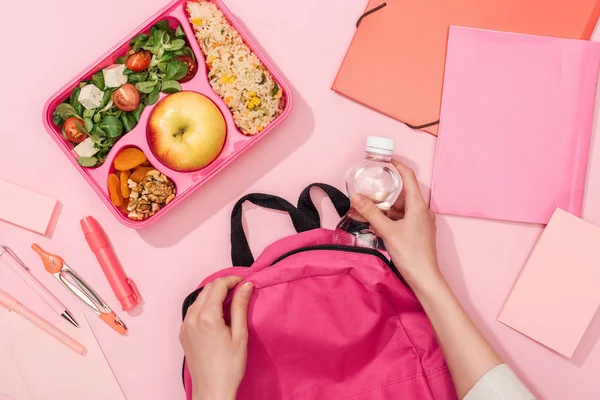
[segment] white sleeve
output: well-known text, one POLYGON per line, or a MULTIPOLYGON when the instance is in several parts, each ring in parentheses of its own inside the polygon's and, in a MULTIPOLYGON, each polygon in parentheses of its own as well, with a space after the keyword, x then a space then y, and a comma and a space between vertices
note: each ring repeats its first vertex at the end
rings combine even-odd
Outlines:
POLYGON ((493 368, 480 378, 474 386, 466 395, 463 400, 535 400, 535 396, 529 391, 507 364, 501 364, 493 368))

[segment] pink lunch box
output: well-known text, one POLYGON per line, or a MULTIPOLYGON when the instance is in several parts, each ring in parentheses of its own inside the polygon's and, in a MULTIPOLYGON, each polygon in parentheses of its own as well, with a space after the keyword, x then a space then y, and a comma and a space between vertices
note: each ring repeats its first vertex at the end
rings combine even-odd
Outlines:
MULTIPOLYGON (((226 7, 221 0, 211 0, 222 12, 247 45, 258 57, 282 90, 284 103, 282 113, 262 131, 254 136, 246 136, 235 125, 232 114, 225 102, 214 91, 209 82, 205 58, 199 46, 188 18, 186 7, 187 0, 174 0, 150 18, 82 72, 65 85, 46 102, 43 112, 43 121, 47 131, 119 221, 130 228, 143 228, 151 224, 181 202, 187 197, 269 133, 289 115, 293 102, 290 88, 281 75, 226 7), (129 43, 132 38, 141 33, 147 33, 154 24, 163 19, 168 20, 171 27, 181 26, 198 63, 198 71, 192 80, 181 84, 183 91, 193 91, 201 93, 213 101, 224 116, 227 126, 226 142, 219 156, 210 164, 202 169, 192 172, 177 172, 163 165, 154 155, 149 147, 147 136, 147 124, 150 113, 159 102, 145 108, 138 123, 133 130, 123 136, 112 148, 105 162, 100 167, 90 168, 80 166, 72 145, 62 135, 59 127, 53 123, 53 112, 59 104, 69 97, 74 87, 84 80, 89 80, 94 73, 110 65, 129 50, 129 43), (175 183, 177 190, 175 198, 154 215, 143 221, 132 220, 111 202, 107 184, 108 175, 114 171, 113 160, 120 151, 128 147, 136 147, 143 151, 151 164, 175 183)), ((168 95, 161 93, 159 101, 168 95)))

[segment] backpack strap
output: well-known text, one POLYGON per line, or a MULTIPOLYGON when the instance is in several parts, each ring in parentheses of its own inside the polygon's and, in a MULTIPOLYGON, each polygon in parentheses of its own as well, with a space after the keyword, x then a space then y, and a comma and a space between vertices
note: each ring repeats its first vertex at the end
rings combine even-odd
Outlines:
POLYGON ((310 192, 313 187, 317 187, 324 191, 331 200, 339 216, 342 217, 350 210, 350 200, 345 194, 336 188, 330 185, 321 183, 313 183, 304 189, 299 198, 298 203, 298 209, 307 214, 312 219, 318 222, 318 227, 320 227, 320 217, 318 211, 311 198, 310 192))
POLYGON ((248 194, 240 199, 235 205, 232 212, 231 221, 231 249, 232 265, 236 266, 249 267, 254 263, 254 258, 251 252, 243 226, 242 220, 243 208, 243 204, 247 201, 262 207, 285 212, 289 214, 295 229, 299 233, 318 228, 321 226, 319 213, 311 198, 310 193, 311 188, 317 187, 323 190, 330 198, 340 217, 344 216, 348 211, 350 207, 350 202, 347 196, 341 191, 330 185, 319 183, 314 183, 305 188, 301 194, 296 207, 283 198, 277 196, 259 193, 248 194))
POLYGON ((319 228, 320 222, 316 221, 287 201, 281 197, 258 193, 243 196, 235 205, 232 212, 231 221, 231 246, 232 265, 250 267, 254 262, 254 258, 251 252, 244 230, 242 220, 242 207, 244 202, 249 201, 254 204, 263 207, 275 210, 287 212, 291 217, 293 225, 298 233, 317 228, 319 228))

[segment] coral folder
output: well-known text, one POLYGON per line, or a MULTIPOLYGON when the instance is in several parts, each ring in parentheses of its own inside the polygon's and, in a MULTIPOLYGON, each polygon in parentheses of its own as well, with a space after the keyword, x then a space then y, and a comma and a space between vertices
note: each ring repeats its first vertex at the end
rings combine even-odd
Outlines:
POLYGON ((454 27, 450 29, 441 122, 435 161, 431 199, 431 209, 438 213, 521 222, 546 224, 556 208, 561 208, 577 216, 581 215, 600 59, 600 43, 571 39, 563 39, 454 27))
POLYGON ((545 229, 510 294, 499 315, 498 320, 567 357, 572 356, 600 304, 600 228, 584 221, 558 208, 545 229))
MULTIPOLYGON (((371 10, 382 4, 387 4, 361 20, 332 88, 339 93, 410 125, 417 126, 433 123, 440 119, 440 107, 449 25, 456 25, 503 31, 569 38, 590 39, 600 12, 600 1, 596 0, 433 0, 426 1, 407 0, 369 0, 366 10, 371 10)), ((423 129, 436 135, 439 127, 435 124, 423 129)))

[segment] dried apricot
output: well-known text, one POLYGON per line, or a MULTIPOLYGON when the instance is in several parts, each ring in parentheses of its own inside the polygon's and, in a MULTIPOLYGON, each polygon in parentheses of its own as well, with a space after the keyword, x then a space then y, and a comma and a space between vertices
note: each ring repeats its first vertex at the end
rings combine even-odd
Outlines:
POLYGON ((137 148, 131 147, 123 150, 115 157, 114 162, 114 166, 117 170, 121 171, 130 170, 134 168, 147 161, 147 159, 143 152, 137 148))
POLYGON ((150 162, 148 161, 146 161, 140 164, 140 165, 144 167, 150 167, 152 166, 150 162))
POLYGON ((145 167, 141 166, 137 168, 136 168, 134 172, 129 176, 129 179, 133 180, 134 182, 139 183, 143 180, 147 173, 148 172, 154 169, 155 168, 149 167, 145 167))
POLYGON ((131 171, 127 170, 125 171, 121 171, 120 174, 120 189, 123 197, 125 198, 129 198, 130 194, 130 190, 128 184, 128 180, 130 176, 130 172, 131 171))
POLYGON ((127 214, 130 212, 127 210, 129 203, 130 199, 129 198, 125 198, 122 205, 119 207, 121 211, 125 214, 127 214))
POLYGON ((108 178, 108 189, 112 202, 115 206, 120 207, 123 203, 123 197, 121 193, 120 185, 120 181, 116 174, 110 174, 108 178))

